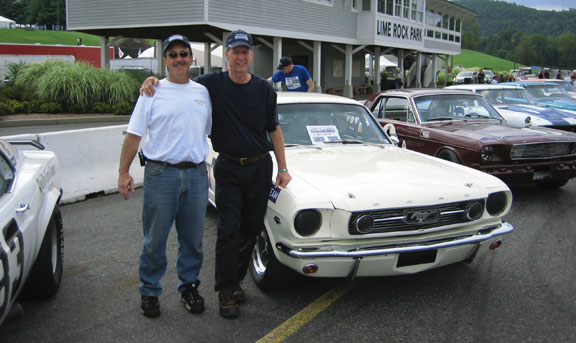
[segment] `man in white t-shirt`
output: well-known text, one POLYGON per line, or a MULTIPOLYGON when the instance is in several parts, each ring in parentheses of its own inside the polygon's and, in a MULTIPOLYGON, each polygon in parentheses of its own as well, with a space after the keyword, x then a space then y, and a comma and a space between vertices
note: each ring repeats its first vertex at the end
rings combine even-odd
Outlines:
POLYGON ((166 243, 170 229, 174 222, 178 235, 178 259, 177 263, 178 287, 182 301, 190 313, 204 313, 204 300, 197 291, 200 283, 198 278, 203 259, 202 239, 208 196, 208 181, 205 160, 208 154, 207 136, 210 132, 212 123, 210 99, 207 88, 191 80, 189 72, 193 57, 189 40, 183 35, 172 35, 163 43, 163 60, 168 70, 168 77, 160 81, 154 97, 140 96, 131 117, 121 153, 118 184, 119 191, 125 199, 129 199, 129 192, 134 192, 134 181, 128 170, 144 137, 141 160, 145 162, 142 217, 144 237, 140 259, 139 271, 140 277, 141 311, 145 316, 155 317, 161 314, 158 298, 162 291, 160 281, 167 268, 166 243))

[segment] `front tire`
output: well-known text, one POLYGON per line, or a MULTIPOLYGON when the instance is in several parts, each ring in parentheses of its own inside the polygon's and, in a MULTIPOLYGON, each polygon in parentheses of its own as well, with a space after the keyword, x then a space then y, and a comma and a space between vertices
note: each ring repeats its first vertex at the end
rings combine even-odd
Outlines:
POLYGON ((443 149, 435 156, 438 158, 443 159, 454 163, 461 164, 462 164, 460 160, 457 155, 453 151, 445 149, 443 149))
POLYGON ((29 277, 23 290, 23 294, 28 298, 47 298, 56 294, 60 286, 63 272, 63 254, 64 242, 62 218, 58 206, 56 206, 48 224, 39 252, 29 277))
POLYGON ((290 284, 294 279, 294 272, 280 263, 275 256, 269 237, 265 229, 258 235, 251 259, 249 268, 251 276, 256 285, 262 290, 267 290, 283 288, 290 284))

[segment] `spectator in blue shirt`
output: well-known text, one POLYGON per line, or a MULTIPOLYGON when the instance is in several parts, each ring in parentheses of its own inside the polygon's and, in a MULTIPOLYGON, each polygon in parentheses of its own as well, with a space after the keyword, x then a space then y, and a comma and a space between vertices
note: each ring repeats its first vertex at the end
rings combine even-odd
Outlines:
POLYGON ((280 60, 277 72, 271 77, 267 79, 270 83, 282 82, 285 86, 287 91, 302 92, 314 92, 314 83, 307 69, 303 66, 293 64, 291 57, 284 56, 280 60))

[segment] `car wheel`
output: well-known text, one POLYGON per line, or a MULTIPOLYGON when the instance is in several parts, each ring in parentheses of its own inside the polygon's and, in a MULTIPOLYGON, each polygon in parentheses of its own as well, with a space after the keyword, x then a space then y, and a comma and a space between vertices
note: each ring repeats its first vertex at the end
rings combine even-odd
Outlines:
POLYGON ((250 274, 255 283, 260 289, 265 290, 276 289, 285 287, 293 281, 294 277, 294 272, 280 263, 276 258, 269 238, 266 230, 262 230, 262 232, 258 235, 250 263, 250 274))
POLYGON ((456 154, 452 151, 445 149, 443 150, 442 150, 435 156, 438 158, 442 159, 455 163, 461 164, 460 160, 456 154))
POLYGON ((559 179, 561 180, 550 181, 546 182, 538 183, 538 186, 545 188, 551 189, 555 189, 560 188, 567 184, 570 179, 559 179))
POLYGON ((64 242, 62 218, 58 207, 56 207, 50 220, 37 257, 29 277, 23 290, 23 295, 28 298, 46 298, 54 295, 59 290, 63 272, 63 250, 64 242))

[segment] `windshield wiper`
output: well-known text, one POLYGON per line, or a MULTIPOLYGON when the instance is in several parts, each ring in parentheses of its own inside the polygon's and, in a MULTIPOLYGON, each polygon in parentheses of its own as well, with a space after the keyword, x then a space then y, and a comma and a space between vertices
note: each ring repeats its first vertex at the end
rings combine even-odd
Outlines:
POLYGON ((331 140, 324 142, 325 144, 332 143, 352 144, 365 144, 366 142, 360 140, 348 139, 339 139, 335 140, 331 140))

